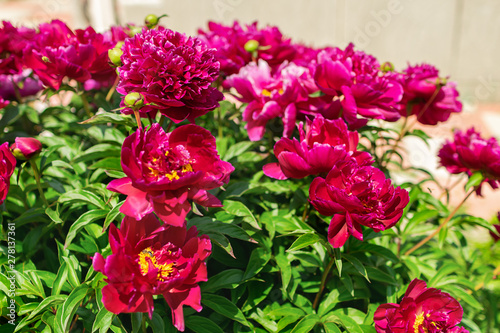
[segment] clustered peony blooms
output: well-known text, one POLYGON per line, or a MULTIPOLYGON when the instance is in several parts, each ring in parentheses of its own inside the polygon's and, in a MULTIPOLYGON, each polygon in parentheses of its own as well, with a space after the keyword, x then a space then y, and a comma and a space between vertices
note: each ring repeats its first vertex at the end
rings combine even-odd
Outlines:
POLYGON ((41 149, 42 149, 42 145, 40 141, 34 138, 26 137, 16 137, 15 142, 11 145, 10 149, 15 157, 22 160, 28 160, 40 153, 41 149))
POLYGON ((398 77, 404 89, 404 95, 399 108, 401 116, 416 115, 419 122, 429 125, 435 125, 439 122, 444 122, 450 117, 451 113, 457 113, 462 111, 462 103, 457 99, 459 95, 454 82, 450 82, 439 77, 439 72, 434 66, 427 64, 410 66, 403 71, 398 77))
POLYGON ((354 44, 349 44, 345 50, 336 48, 323 50, 318 54, 314 77, 317 86, 324 95, 318 98, 324 105, 317 109, 325 118, 334 119, 341 117, 349 124, 350 128, 358 128, 365 125, 368 119, 381 119, 394 122, 400 118, 397 107, 403 95, 403 89, 393 75, 381 73, 379 62, 372 56, 360 51, 354 51, 354 44))
POLYGON ((114 180, 107 186, 109 190, 128 195, 120 211, 126 215, 139 219, 154 211, 164 222, 177 226, 185 225, 185 217, 192 207, 188 199, 206 207, 220 207, 222 203, 218 199, 207 191, 228 183, 230 174, 234 169, 230 163, 220 160, 216 148, 215 139, 209 131, 199 126, 190 124, 181 126, 175 129, 170 133, 165 133, 159 124, 153 124, 149 130, 140 129, 125 139, 122 149, 121 158, 122 167, 127 177, 114 180))
POLYGON ((7 142, 0 145, 0 204, 2 204, 6 198, 10 185, 10 178, 15 170, 16 164, 16 159, 10 150, 7 142))
POLYGON ((314 83, 309 69, 292 64, 287 64, 280 67, 274 75, 266 61, 259 60, 258 64, 252 63, 242 68, 239 73, 229 76, 224 84, 235 89, 239 93, 238 100, 248 104, 243 112, 243 120, 248 122, 246 126, 250 140, 255 141, 262 139, 264 135, 267 122, 273 118, 282 117, 284 129, 283 137, 291 137, 295 126, 296 120, 299 116, 299 103, 308 101, 310 95, 314 90, 314 83))
POLYGON ((277 27, 271 26, 259 29, 256 21, 250 25, 241 26, 236 20, 232 26, 226 26, 213 22, 209 22, 207 32, 200 29, 198 32, 199 38, 210 47, 216 49, 215 55, 217 60, 221 63, 220 69, 224 75, 229 75, 238 73, 240 69, 251 62, 252 60, 263 59, 273 68, 279 67, 283 62, 293 60, 296 53, 296 49, 291 43, 290 39, 284 37, 277 27), (246 50, 245 45, 250 41, 256 42, 257 49, 253 55, 251 51, 246 50), (255 54, 256 59, 252 59, 255 54))
MULTIPOLYGON (((203 115, 219 106, 219 101, 223 100, 223 94, 210 84, 218 78, 220 66, 214 56, 214 50, 210 49, 198 39, 161 27, 154 29, 145 29, 131 38, 126 39, 122 48, 123 52, 121 59, 123 64, 119 69, 120 81, 116 90, 124 95, 131 93, 142 93, 145 105, 138 111, 144 116, 149 113, 154 116, 157 110, 177 124, 186 119, 193 123, 196 117, 203 115)), ((129 114, 133 111, 122 102, 123 113, 129 114)))
POLYGON ((440 160, 440 164, 446 168, 452 174, 466 173, 470 176, 473 172, 480 172, 486 177, 484 181, 489 183, 494 189, 498 188, 500 177, 500 146, 498 142, 495 138, 485 139, 481 137, 480 133, 473 128, 471 128, 464 132, 457 130, 454 134, 454 142, 448 141, 443 145, 438 154, 440 160))
POLYGON ((328 239, 334 248, 342 247, 351 234, 357 239, 363 240, 361 225, 371 228, 377 232, 388 229, 396 224, 402 216, 403 210, 409 202, 408 192, 400 187, 394 188, 390 179, 386 179, 384 173, 375 167, 359 165, 355 160, 337 162, 325 178, 318 177, 314 179, 309 188, 309 201, 320 214, 327 216, 333 216, 328 229, 328 239))
POLYGON ((461 321, 463 314, 463 310, 459 302, 450 295, 435 288, 427 288, 427 284, 423 281, 415 278, 410 284, 400 304, 389 303, 380 305, 377 309, 374 316, 375 326, 378 333, 406 333, 410 332, 421 333, 468 333, 468 330, 457 326, 461 321))
POLYGON ((163 295, 171 309, 174 326, 181 331, 185 329, 183 314, 183 305, 191 306, 195 311, 201 311, 201 293, 198 283, 207 280, 207 274, 205 260, 211 253, 211 242, 207 236, 199 236, 196 227, 192 227, 188 230, 184 227, 176 227, 168 225, 161 225, 157 218, 152 214, 147 214, 142 220, 138 221, 130 217, 125 217, 119 229, 110 225, 109 238, 112 254, 105 259, 97 252, 93 258, 93 266, 95 270, 105 275, 107 284, 102 290, 104 307, 115 314, 133 312, 148 312, 151 319, 154 308, 153 295, 163 295))
POLYGON ((359 133, 347 130, 347 126, 342 119, 331 120, 325 119, 320 115, 311 120, 307 117, 305 132, 302 123, 298 126, 300 137, 300 142, 296 139, 281 138, 274 146, 274 153, 278 160, 278 163, 270 163, 264 166, 263 170, 266 175, 272 178, 278 179, 297 178, 303 178, 310 175, 318 175, 322 173, 328 173, 337 162, 346 160, 352 158, 362 165, 369 165, 373 162, 370 153, 357 151, 357 146, 359 139, 359 133))

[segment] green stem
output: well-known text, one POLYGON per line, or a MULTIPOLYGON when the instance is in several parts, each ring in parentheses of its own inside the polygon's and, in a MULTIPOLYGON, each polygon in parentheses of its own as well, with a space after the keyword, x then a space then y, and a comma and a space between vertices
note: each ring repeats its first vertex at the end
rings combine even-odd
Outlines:
POLYGON ((93 115, 90 109, 90 106, 88 102, 86 94, 83 91, 80 95, 83 105, 84 108, 88 116, 88 117, 92 117, 93 115))
POLYGON ((221 107, 219 107, 218 110, 218 136, 220 140, 223 138, 223 120, 221 107))
POLYGON ((117 76, 113 85, 108 92, 105 99, 108 103, 111 99, 113 94, 114 93, 119 82, 119 76, 117 76))
POLYGON ((412 248, 405 252, 405 256, 410 254, 419 248, 426 243, 431 239, 437 234, 438 234, 441 229, 447 225, 447 224, 451 219, 457 212, 459 209, 477 188, 477 186, 473 187, 460 203, 446 219, 439 226, 436 230, 414 246, 412 248))
POLYGON ((142 321, 141 325, 142 331, 143 333, 147 333, 146 322, 146 317, 144 314, 142 317, 142 321))
POLYGON ((320 299, 324 289, 328 275, 335 261, 334 258, 332 258, 327 266, 324 271, 322 277, 319 291, 317 293, 313 303, 313 309, 315 309, 316 310, 319 304, 320 299))
POLYGON ((32 159, 30 159, 30 163, 32 167, 35 179, 37 184, 38 190, 42 199, 42 200, 46 206, 47 207, 49 207, 49 204, 44 194, 40 181, 41 175, 39 171, 35 161, 32 159))

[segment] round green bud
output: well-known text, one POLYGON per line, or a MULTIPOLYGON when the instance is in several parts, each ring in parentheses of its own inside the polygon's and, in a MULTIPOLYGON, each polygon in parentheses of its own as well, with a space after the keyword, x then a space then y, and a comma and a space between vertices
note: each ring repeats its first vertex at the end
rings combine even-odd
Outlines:
POLYGON ((150 14, 146 16, 145 20, 145 24, 149 29, 153 28, 158 24, 159 20, 158 16, 157 16, 153 14, 150 14))
POLYGON ((123 65, 122 60, 121 62, 121 57, 123 53, 123 51, 119 48, 115 48, 117 47, 108 50, 108 56, 110 60, 115 66, 119 67, 123 65))
POLYGON ((255 40, 250 40, 245 43, 244 48, 247 52, 254 52, 258 50, 259 46, 259 42, 255 40))
POLYGON ((394 71, 394 65, 390 62, 386 62, 381 65, 381 71, 385 73, 387 72, 391 72, 394 71))
POLYGON ((124 41, 120 41, 118 42, 117 42, 114 48, 121 49, 123 47, 124 43, 124 41))
POLYGON ((138 92, 131 92, 125 96, 124 101, 125 105, 133 109, 133 110, 137 110, 141 108, 144 104, 144 98, 142 94, 138 92))
POLYGON ((129 25, 129 30, 128 34, 131 38, 132 37, 141 32, 142 31, 142 27, 138 26, 135 26, 131 25, 130 27, 129 25))

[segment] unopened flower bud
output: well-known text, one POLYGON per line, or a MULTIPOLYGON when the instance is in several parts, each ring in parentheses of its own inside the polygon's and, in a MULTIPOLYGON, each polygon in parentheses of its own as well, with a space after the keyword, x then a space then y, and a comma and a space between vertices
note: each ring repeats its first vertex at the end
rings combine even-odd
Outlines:
POLYGON ((144 98, 142 94, 138 92, 132 92, 128 94, 125 97, 124 101, 125 105, 133 109, 133 110, 137 110, 143 106, 144 104, 144 98))
POLYGON ((121 62, 121 57, 123 53, 123 51, 119 48, 115 48, 117 47, 108 50, 108 56, 111 62, 112 63, 116 66, 119 67, 123 65, 122 60, 121 62))
POLYGON ((394 65, 390 62, 384 62, 381 66, 381 71, 385 73, 387 72, 391 72, 394 71, 394 65))
POLYGON ((121 49, 124 44, 124 41, 121 41, 117 42, 114 48, 121 49))
POLYGON ((151 15, 147 15, 145 19, 145 24, 149 29, 153 28, 158 24, 159 20, 158 16, 157 16, 153 14, 149 14, 151 15))
POLYGON ((129 28, 128 34, 131 38, 132 37, 141 32, 142 31, 142 27, 138 26, 131 25, 130 27, 129 25, 129 28))
POLYGON ((258 50, 259 46, 259 42, 255 40, 252 39, 252 40, 247 41, 244 46, 244 49, 248 52, 254 52, 258 50))
POLYGON ((40 141, 36 139, 28 137, 19 137, 15 139, 15 143, 11 145, 10 149, 15 157, 20 160, 28 160, 38 155, 42 149, 42 145, 40 141))

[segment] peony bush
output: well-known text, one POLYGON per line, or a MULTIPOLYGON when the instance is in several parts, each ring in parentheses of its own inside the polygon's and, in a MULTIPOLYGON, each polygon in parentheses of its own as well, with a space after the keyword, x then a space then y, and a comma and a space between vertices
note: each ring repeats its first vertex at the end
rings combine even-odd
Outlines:
POLYGON ((438 126, 463 109, 455 83, 427 63, 397 69, 389 62, 382 62, 351 44, 344 48, 332 46, 317 48, 297 43, 284 36, 278 28, 236 22, 227 26, 212 21, 195 36, 187 36, 160 24, 160 17, 147 15, 144 26, 115 26, 100 34, 91 27, 74 30, 58 19, 33 29, 2 22, 0 29, 0 194, 1 226, 0 293, 2 332, 289 332, 364 333, 497 332, 500 325, 500 213, 488 220, 466 214, 467 198, 482 194, 485 184, 498 189, 500 178, 500 146, 496 138, 486 138, 474 128, 456 130, 439 150, 440 165, 449 172, 449 179, 438 179, 428 170, 409 165, 403 140, 412 135, 428 143, 425 126, 438 126))

